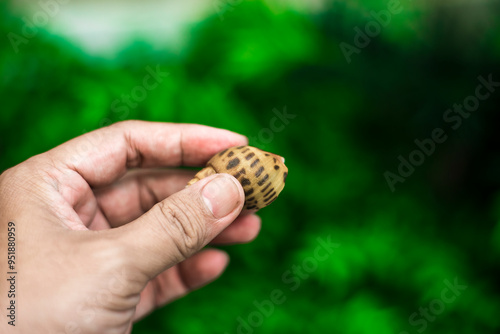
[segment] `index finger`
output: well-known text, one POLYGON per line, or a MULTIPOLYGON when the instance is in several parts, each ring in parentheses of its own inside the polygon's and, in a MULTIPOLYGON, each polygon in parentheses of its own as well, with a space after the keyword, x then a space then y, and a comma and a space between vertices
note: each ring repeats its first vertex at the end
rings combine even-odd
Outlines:
POLYGON ((196 124, 159 123, 142 121, 124 121, 83 135, 73 139, 55 148, 47 153, 54 162, 75 171, 83 177, 91 187, 97 187, 107 185, 124 175, 128 168, 138 168, 177 166, 199 166, 209 160, 213 155, 222 150, 229 147, 248 144, 248 138, 230 131, 196 124))

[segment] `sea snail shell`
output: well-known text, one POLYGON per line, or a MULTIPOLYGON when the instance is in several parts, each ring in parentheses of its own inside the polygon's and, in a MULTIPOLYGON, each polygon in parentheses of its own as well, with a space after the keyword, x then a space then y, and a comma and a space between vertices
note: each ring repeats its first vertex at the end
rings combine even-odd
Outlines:
POLYGON ((205 168, 198 172, 192 180, 188 182, 188 186, 193 184, 203 178, 218 173, 226 173, 234 176, 241 184, 245 193, 245 200, 244 209, 253 210, 258 210, 272 203, 284 188, 288 170, 284 163, 284 158, 274 154, 266 152, 254 147, 248 146, 237 146, 221 151, 211 158, 207 163, 205 168))

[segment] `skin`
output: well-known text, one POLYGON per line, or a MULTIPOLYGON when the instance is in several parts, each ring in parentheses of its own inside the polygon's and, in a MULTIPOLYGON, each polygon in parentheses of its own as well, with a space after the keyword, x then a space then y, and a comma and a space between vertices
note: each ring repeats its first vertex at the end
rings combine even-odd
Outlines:
POLYGON ((216 279, 226 268, 230 257, 224 252, 203 247, 208 244, 244 243, 253 240, 259 232, 261 220, 252 213, 241 214, 244 198, 243 189, 232 176, 219 174, 206 178, 187 188, 186 184, 195 172, 163 168, 179 166, 201 166, 214 154, 228 147, 248 144, 245 137, 228 131, 197 125, 126 121, 80 136, 45 153, 33 157, 0 175, 0 271, 3 275, 9 271, 6 263, 8 223, 14 221, 16 230, 16 327, 9 326, 5 316, 9 301, 6 295, 10 285, 5 279, 0 280, 2 319, 0 333, 34 333, 54 333, 105 334, 130 333, 134 322, 160 307, 216 279))

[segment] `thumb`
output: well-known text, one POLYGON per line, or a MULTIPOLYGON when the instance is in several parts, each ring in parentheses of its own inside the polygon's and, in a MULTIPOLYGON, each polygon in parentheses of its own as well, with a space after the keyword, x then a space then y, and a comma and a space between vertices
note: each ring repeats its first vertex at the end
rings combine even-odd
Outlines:
POLYGON ((125 242, 126 249, 130 251, 128 255, 129 263, 133 268, 146 275, 149 280, 167 269, 193 255, 200 250, 228 226, 239 214, 244 204, 244 192, 239 182, 233 177, 227 174, 217 174, 201 180, 181 191, 156 204, 153 208, 136 220, 117 229, 121 242, 125 242))

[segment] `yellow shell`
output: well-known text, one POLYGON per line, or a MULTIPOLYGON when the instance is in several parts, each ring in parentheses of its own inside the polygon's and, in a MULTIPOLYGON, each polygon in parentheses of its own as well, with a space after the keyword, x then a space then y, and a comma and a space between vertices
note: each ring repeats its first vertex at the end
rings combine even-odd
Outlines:
POLYGON ((201 179, 216 173, 226 173, 234 176, 241 184, 245 192, 245 202, 244 209, 253 210, 258 210, 272 203, 283 189, 288 174, 288 170, 284 163, 284 159, 277 155, 263 151, 257 148, 249 146, 237 146, 221 151, 214 156, 207 162, 206 167, 196 174, 196 175, 188 184, 188 186, 196 182, 201 179))

